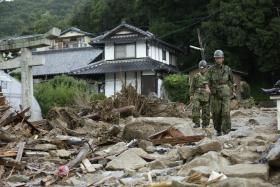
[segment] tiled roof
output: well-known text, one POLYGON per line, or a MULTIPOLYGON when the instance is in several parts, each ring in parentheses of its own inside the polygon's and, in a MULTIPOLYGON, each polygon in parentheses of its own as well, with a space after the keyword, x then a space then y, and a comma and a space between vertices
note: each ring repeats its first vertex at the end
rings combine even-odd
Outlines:
POLYGON ((60 74, 68 73, 72 70, 81 67, 85 66, 92 62, 96 57, 102 53, 102 50, 97 49, 92 47, 87 47, 83 48, 75 48, 71 49, 55 50, 36 52, 32 54, 45 57, 45 65, 40 66, 36 66, 32 68, 33 76, 53 75, 60 74))
POLYGON ((158 71, 160 70, 168 72, 176 72, 178 71, 176 67, 154 60, 150 58, 132 58, 134 59, 129 59, 109 60, 105 61, 105 60, 97 62, 81 68, 77 68, 77 69, 71 71, 71 74, 82 75, 96 74, 109 73, 125 71, 138 71, 151 70, 158 71))

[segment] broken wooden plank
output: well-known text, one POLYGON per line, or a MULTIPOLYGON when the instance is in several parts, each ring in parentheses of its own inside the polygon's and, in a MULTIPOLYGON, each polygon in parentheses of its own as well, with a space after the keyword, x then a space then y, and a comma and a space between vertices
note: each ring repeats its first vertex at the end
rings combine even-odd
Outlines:
POLYGON ((31 147, 31 145, 25 148, 28 150, 41 151, 46 151, 53 150, 57 149, 57 146, 53 144, 35 144, 37 145, 32 145, 31 147))
POLYGON ((25 155, 27 156, 31 156, 30 157, 32 156, 43 157, 48 157, 51 155, 47 152, 35 151, 25 151, 25 155))
POLYGON ((22 120, 30 127, 31 127, 31 131, 32 135, 36 130, 37 133, 41 132, 34 126, 33 125, 33 124, 29 122, 26 118, 26 116, 24 116, 24 112, 25 113, 24 111, 27 111, 31 108, 29 106, 28 108, 21 112, 17 112, 16 110, 17 117, 18 117, 22 120))
POLYGON ((9 105, 5 104, 6 105, 1 105, 0 108, 0 112, 2 113, 10 109, 11 107, 9 105))
POLYGON ((7 110, 0 119, 0 126, 4 126, 8 124, 9 123, 10 123, 16 118, 13 114, 15 113, 11 112, 13 111, 7 110))
POLYGON ((23 153, 25 146, 26 142, 20 142, 18 145, 18 149, 16 159, 14 159, 18 162, 20 162, 22 158, 23 153))
POLYGON ((87 134, 85 133, 80 133, 75 131, 68 128, 67 127, 67 123, 66 123, 63 121, 59 119, 54 119, 56 120, 49 121, 49 123, 52 127, 53 128, 58 128, 62 130, 68 134, 72 136, 81 136, 87 134))
POLYGON ((87 172, 92 173, 90 172, 95 172, 96 170, 94 166, 92 165, 88 159, 83 159, 82 162, 82 164, 85 168, 87 172))
POLYGON ((0 130, 0 140, 4 141, 5 142, 12 142, 16 140, 16 137, 13 135, 12 135, 9 133, 1 129, 0 130))
POLYGON ((44 186, 49 186, 56 182, 58 178, 57 178, 53 176, 50 175, 45 177, 41 180, 41 185, 44 186))
POLYGON ((54 138, 57 140, 61 141, 65 141, 70 144, 77 145, 82 144, 84 143, 84 139, 78 137, 72 136, 60 135, 58 135, 54 138))
POLYGON ((24 169, 26 165, 26 162, 18 162, 13 159, 9 158, 0 158, 0 165, 4 165, 6 167, 10 167, 14 168, 13 167, 20 170, 24 169))
POLYGON ((0 157, 16 157, 17 155, 17 151, 13 150, 0 150, 0 157))

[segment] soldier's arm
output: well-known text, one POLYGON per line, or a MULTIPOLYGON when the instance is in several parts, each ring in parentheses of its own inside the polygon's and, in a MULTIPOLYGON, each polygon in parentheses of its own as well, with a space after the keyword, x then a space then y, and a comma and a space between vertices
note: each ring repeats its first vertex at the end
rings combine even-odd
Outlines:
POLYGON ((234 83, 233 74, 231 68, 229 68, 229 81, 230 87, 231 87, 234 94, 235 94, 236 90, 236 84, 234 83))
POLYGON ((190 87, 190 96, 193 96, 195 91, 196 77, 196 75, 194 75, 190 81, 191 82, 190 87))
POLYGON ((191 78, 190 79, 190 96, 193 96, 194 94, 194 87, 195 75, 191 78))

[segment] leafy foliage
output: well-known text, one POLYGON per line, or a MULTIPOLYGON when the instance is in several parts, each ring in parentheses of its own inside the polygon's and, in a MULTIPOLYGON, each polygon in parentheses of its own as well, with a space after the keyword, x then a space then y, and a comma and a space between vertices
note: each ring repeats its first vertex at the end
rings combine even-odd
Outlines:
POLYGON ((62 76, 57 76, 52 79, 49 81, 35 85, 35 91, 34 93, 36 98, 41 106, 42 112, 45 116, 51 107, 58 106, 66 106, 73 105, 74 103, 75 98, 81 95, 84 97, 88 97, 92 100, 99 100, 104 98, 104 96, 99 94, 94 93, 90 93, 89 89, 86 82, 81 80, 77 80, 72 77, 69 77, 65 75, 60 75, 62 76))
POLYGON ((167 92, 170 100, 176 102, 180 102, 187 103, 189 99, 189 80, 188 76, 180 74, 173 74, 165 77, 163 81, 163 85, 167 92))
POLYGON ((0 37, 18 35, 38 33, 43 33, 47 32, 50 28, 54 27, 58 27, 62 29, 69 27, 70 23, 69 21, 72 16, 74 8, 85 0, 16 0, 9 2, 0 2, 0 37))

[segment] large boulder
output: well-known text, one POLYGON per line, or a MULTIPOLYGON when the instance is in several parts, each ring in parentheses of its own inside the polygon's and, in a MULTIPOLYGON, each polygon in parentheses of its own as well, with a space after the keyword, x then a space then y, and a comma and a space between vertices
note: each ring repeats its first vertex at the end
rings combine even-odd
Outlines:
POLYGON ((111 170, 130 169, 138 169, 146 165, 148 163, 140 156, 146 156, 147 154, 146 152, 141 149, 137 148, 132 148, 130 149, 129 149, 118 156, 114 158, 107 164, 106 169, 111 170))
POLYGON ((200 173, 204 175, 209 176, 213 170, 218 172, 220 171, 226 166, 230 165, 230 162, 226 159, 222 157, 219 153, 212 151, 210 151, 198 157, 187 163, 179 170, 178 174, 182 176, 188 176, 190 173, 195 172, 200 173))
MULTIPOLYGON (((250 150, 251 147, 246 146, 242 145, 232 150, 225 149, 221 151, 221 154, 226 157, 231 161, 231 163, 235 164, 248 163, 253 163, 257 160, 259 159, 260 155, 257 153, 250 150)), ((257 149, 256 147, 255 150, 257 149)))
POLYGON ((221 171, 224 174, 229 177, 250 178, 260 178, 266 180, 268 179, 269 169, 268 165, 264 164, 235 164, 237 165, 232 165, 223 167, 221 171))
POLYGON ((126 125, 124 129, 123 136, 124 139, 129 141, 133 139, 147 139, 152 135, 156 133, 164 130, 170 127, 173 127, 177 129, 185 135, 188 136, 194 135, 192 128, 192 121, 181 118, 169 117, 140 117, 138 118, 134 118, 129 122, 126 125))
POLYGON ((205 153, 209 152, 210 151, 221 151, 222 147, 222 144, 217 140, 212 140, 208 138, 204 138, 204 139, 200 141, 197 147, 197 151, 202 154, 205 153))
POLYGON ((280 139, 278 139, 278 140, 271 150, 268 153, 266 157, 267 160, 270 166, 274 167, 278 167, 279 169, 280 165, 280 139))
POLYGON ((255 187, 272 187, 273 185, 266 183, 259 179, 254 179, 236 178, 229 178, 218 182, 211 185, 209 186, 212 187, 255 187))

